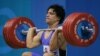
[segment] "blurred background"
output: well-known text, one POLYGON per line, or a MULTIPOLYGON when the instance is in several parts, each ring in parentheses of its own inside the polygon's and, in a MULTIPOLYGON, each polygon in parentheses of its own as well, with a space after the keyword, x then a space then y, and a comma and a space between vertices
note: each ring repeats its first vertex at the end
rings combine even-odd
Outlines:
MULTIPOLYGON (((26 51, 34 51, 32 52, 38 53, 42 55, 42 46, 36 47, 38 48, 31 49, 23 48, 19 49, 15 49, 8 46, 5 41, 2 33, 3 31, 3 27, 8 20, 13 18, 15 17, 24 16, 22 17, 27 17, 33 21, 37 28, 46 28, 47 26, 47 24, 45 22, 45 18, 47 10, 48 7, 53 4, 58 4, 63 6, 66 12, 66 16, 67 16, 72 13, 75 12, 86 12, 92 14, 96 19, 99 25, 100 25, 100 21, 99 23, 100 19, 99 20, 100 16, 100 0, 0 0, 0 56, 21 56, 22 53, 26 51)), ((97 39, 92 45, 91 45, 88 47, 83 47, 85 48, 73 46, 69 44, 68 45, 67 47, 66 45, 67 52, 67 56, 100 56, 100 44, 99 46, 100 40, 100 32, 97 39)))

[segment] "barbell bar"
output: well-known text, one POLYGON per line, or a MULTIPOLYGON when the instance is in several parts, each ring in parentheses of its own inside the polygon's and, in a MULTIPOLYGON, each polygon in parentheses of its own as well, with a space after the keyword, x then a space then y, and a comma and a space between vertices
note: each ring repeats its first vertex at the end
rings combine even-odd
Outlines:
MULTIPOLYGON (((62 26, 57 27, 59 28, 47 29, 39 29, 35 27, 34 27, 36 31, 36 32, 45 31, 50 31, 58 29, 56 30, 62 30, 63 29, 62 26)), ((87 27, 81 26, 82 30, 91 31, 89 32, 94 32, 93 28, 89 28, 87 27)), ((27 32, 29 31, 22 30, 22 34, 27 35, 27 32)))

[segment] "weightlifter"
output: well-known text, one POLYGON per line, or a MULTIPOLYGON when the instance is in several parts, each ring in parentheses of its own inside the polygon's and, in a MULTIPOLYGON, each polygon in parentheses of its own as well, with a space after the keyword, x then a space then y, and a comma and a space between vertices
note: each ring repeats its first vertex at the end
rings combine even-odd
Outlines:
MULTIPOLYGON (((66 56, 66 42, 62 34, 62 31, 57 29, 58 28, 61 23, 62 25, 63 20, 64 22, 65 13, 64 8, 63 10, 62 6, 55 4, 53 5, 52 5, 47 9, 46 22, 48 24, 48 28, 46 29, 54 29, 56 30, 51 30, 41 31, 37 33, 37 36, 36 34, 35 36, 36 32, 35 28, 36 29, 35 27, 31 28, 30 27, 27 34, 26 43, 27 47, 30 48, 34 48, 40 45, 41 43, 43 46, 43 56, 66 56)), ((25 52, 21 55, 24 56, 37 56, 35 55, 33 54, 35 53, 29 52, 25 52)), ((40 55, 36 55, 38 56, 40 55)))

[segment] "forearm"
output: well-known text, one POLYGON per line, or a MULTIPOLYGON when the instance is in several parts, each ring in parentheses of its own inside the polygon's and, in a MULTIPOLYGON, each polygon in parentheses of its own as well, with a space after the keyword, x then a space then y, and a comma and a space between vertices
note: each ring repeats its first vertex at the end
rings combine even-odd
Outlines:
POLYGON ((65 39, 61 31, 58 35, 59 35, 58 39, 59 47, 60 49, 65 50, 66 50, 66 46, 67 44, 65 39))
POLYGON ((31 47, 32 45, 34 33, 34 30, 31 28, 30 30, 29 28, 26 39, 26 43, 27 47, 31 47))
POLYGON ((66 50, 66 43, 62 43, 62 44, 59 48, 63 50, 66 50))
POLYGON ((58 42, 57 36, 58 38, 57 33, 58 32, 55 32, 52 37, 50 43, 50 50, 52 51, 56 49, 57 49, 58 45, 57 41, 58 42))
POLYGON ((55 40, 51 42, 50 47, 51 52, 52 51, 56 49, 57 49, 57 41, 55 40))

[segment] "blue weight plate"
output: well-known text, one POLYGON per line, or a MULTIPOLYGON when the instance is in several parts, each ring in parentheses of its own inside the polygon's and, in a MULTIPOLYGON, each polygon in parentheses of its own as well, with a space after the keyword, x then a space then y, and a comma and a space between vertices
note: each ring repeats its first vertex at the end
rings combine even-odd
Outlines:
POLYGON ((20 23, 16 29, 16 36, 17 36, 19 40, 24 41, 26 41, 26 35, 22 33, 22 30, 27 31, 29 31, 27 30, 31 27, 30 26, 24 23, 21 24, 20 23))
POLYGON ((77 30, 76 28, 77 34, 78 34, 80 38, 85 39, 89 39, 93 34, 93 32, 88 30, 89 29, 93 29, 93 27, 91 23, 87 21, 83 20, 85 21, 81 21, 77 26, 77 30))

